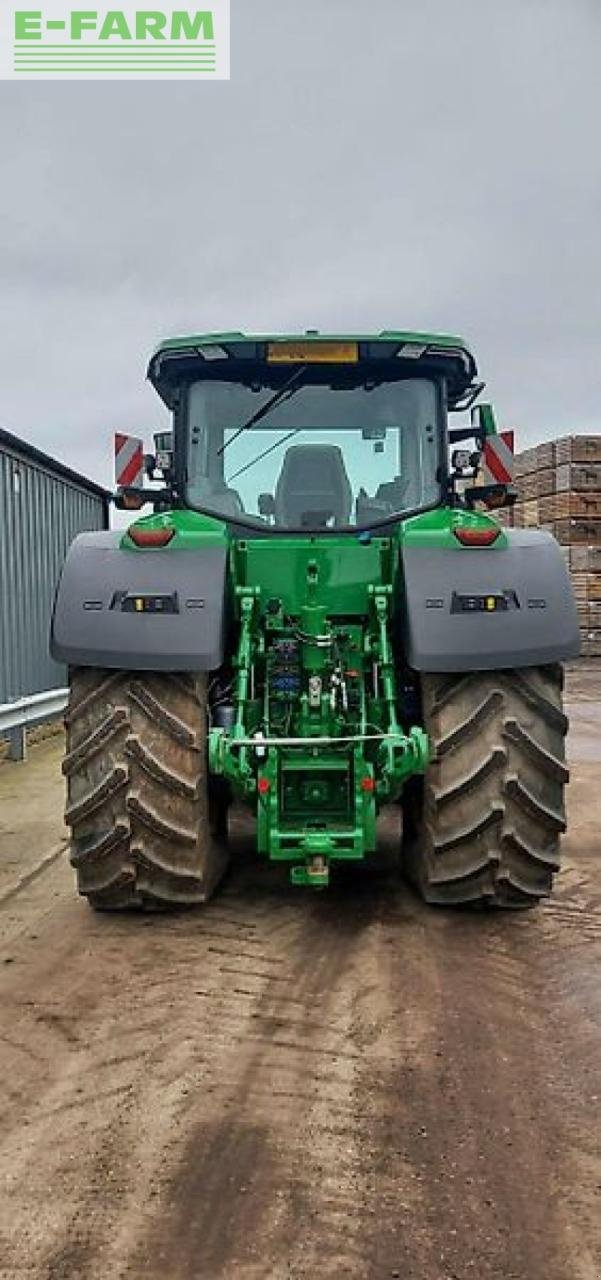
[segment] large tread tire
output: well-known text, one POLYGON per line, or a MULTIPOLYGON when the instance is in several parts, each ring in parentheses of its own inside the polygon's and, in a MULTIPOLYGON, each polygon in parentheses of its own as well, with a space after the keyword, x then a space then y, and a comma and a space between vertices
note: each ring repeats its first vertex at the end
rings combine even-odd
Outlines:
POLYGON ((551 892, 554 873, 558 870, 560 834, 565 830, 564 788, 569 776, 565 763, 565 739, 568 722, 562 710, 562 667, 556 665, 459 675, 431 674, 421 676, 423 723, 431 741, 432 761, 422 781, 409 788, 405 813, 404 870, 426 901, 435 904, 479 904, 500 907, 529 907, 551 892))
POLYGON ((63 769, 67 784, 66 821, 71 830, 71 861, 77 872, 79 892, 97 909, 158 908, 206 903, 225 869, 228 856, 211 823, 206 758, 206 681, 204 676, 75 668, 70 671, 70 693, 66 716, 67 743, 63 769))

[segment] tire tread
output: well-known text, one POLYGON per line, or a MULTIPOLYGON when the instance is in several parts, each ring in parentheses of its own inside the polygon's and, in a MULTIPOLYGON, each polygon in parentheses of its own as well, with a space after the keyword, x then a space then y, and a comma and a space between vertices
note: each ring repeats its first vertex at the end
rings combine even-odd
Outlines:
POLYGON ((224 843, 216 838, 210 821, 206 759, 206 680, 204 676, 138 672, 110 672, 77 667, 70 672, 70 696, 66 714, 67 744, 63 765, 67 788, 66 820, 71 829, 71 861, 77 874, 79 892, 97 909, 155 909, 206 902, 225 870, 227 859, 224 843))
POLYGON ((565 761, 565 739, 568 723, 562 707, 563 672, 559 665, 456 675, 425 674, 421 677, 424 726, 430 737, 432 759, 422 784, 408 790, 404 863, 407 874, 428 902, 444 904, 477 903, 501 907, 531 906, 551 891, 554 872, 558 871, 560 835, 565 829, 564 788, 569 776, 565 761))

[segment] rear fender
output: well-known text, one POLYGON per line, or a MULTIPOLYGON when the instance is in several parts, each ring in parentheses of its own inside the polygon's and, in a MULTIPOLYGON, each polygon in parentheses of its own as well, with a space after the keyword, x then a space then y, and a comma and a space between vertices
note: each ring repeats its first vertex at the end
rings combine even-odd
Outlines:
POLYGON ((207 671, 221 666, 224 654, 227 549, 222 545, 179 551, 161 549, 128 551, 121 548, 123 531, 79 534, 69 549, 57 589, 51 626, 50 649, 55 660, 72 665, 136 670, 207 671), (146 611, 146 600, 162 601, 157 608, 146 611), (141 612, 136 611, 136 598, 144 601, 141 612))
POLYGON ((549 533, 539 530, 506 530, 506 547, 433 547, 406 544, 401 550, 405 597, 401 608, 401 640, 408 664, 417 671, 444 672, 499 669, 543 664, 578 657, 580 650, 578 620, 567 569, 559 545, 549 533), (506 595, 508 607, 489 612, 464 610, 462 598, 506 595))

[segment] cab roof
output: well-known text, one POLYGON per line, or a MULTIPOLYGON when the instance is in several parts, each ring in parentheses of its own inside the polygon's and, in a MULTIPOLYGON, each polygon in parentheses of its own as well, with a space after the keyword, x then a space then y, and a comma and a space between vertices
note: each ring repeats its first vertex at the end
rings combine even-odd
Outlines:
MULTIPOLYGON (((303 333, 257 335, 234 331, 177 336, 164 340, 152 355, 148 368, 148 377, 168 407, 173 408, 175 388, 183 380, 213 376, 217 373, 239 377, 251 362, 256 366, 266 363, 268 352, 277 344, 302 344, 303 348, 326 343, 357 344, 358 358, 354 363, 362 366, 371 361, 400 361, 415 372, 438 371, 446 376, 450 408, 461 408, 463 399, 475 388, 477 369, 473 354, 464 340, 459 336, 399 330, 384 330, 375 334, 356 333, 334 334, 310 330, 303 333)), ((328 359, 322 360, 319 367, 327 367, 328 359)), ((305 363, 305 359, 299 357, 297 364, 305 363)), ((333 362, 338 368, 345 361, 333 362)))

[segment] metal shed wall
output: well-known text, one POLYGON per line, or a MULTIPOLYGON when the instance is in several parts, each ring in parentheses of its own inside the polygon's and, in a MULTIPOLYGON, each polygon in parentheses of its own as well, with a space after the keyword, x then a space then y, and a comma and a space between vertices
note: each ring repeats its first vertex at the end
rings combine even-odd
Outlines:
POLYGON ((108 521, 107 496, 104 491, 7 433, 0 434, 0 703, 21 696, 65 685, 66 671, 49 657, 48 636, 56 583, 69 544, 79 531, 106 528, 108 521))

